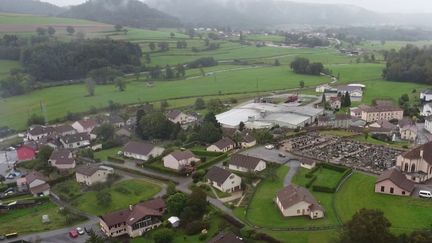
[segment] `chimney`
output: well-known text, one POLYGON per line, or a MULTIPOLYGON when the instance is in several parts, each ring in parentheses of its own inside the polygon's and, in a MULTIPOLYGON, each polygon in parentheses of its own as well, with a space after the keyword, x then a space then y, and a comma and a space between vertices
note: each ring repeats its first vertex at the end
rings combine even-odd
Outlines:
POLYGON ((133 210, 133 206, 131 205, 129 205, 129 210, 132 211, 133 210))
POLYGON ((423 154, 424 150, 422 148, 420 151, 420 158, 423 158, 423 154))

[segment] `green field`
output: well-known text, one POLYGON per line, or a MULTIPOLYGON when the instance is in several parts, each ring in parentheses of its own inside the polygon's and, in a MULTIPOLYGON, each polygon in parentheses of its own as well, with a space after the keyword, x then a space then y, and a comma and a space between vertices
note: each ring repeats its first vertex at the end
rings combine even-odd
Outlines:
POLYGON ((96 192, 92 191, 87 192, 75 199, 72 204, 82 211, 90 213, 94 215, 101 215, 128 207, 129 205, 138 203, 138 202, 150 199, 161 190, 160 186, 156 184, 141 180, 135 179, 120 182, 115 184, 109 188, 103 189, 111 194, 112 202, 110 206, 106 208, 97 205, 96 192), (120 192, 119 188, 125 189, 127 193, 120 192))
POLYGON ((47 202, 40 205, 30 208, 14 210, 0 216, 0 235, 15 232, 21 234, 51 230, 59 228, 66 226, 65 217, 58 212, 59 209, 58 206, 51 202, 47 202), (42 222, 42 215, 48 215, 51 223, 43 224, 42 222))
POLYGON ((117 153, 123 148, 119 147, 114 147, 114 148, 103 150, 98 151, 94 153, 94 158, 97 159, 101 159, 99 160, 104 161, 108 160, 107 157, 110 157, 108 156, 115 157, 119 155, 117 153))
MULTIPOLYGON (((312 185, 317 186, 322 186, 331 188, 336 187, 340 180, 344 172, 340 172, 321 167, 321 168, 317 170, 314 174, 317 178, 313 183, 312 185)), ((305 186, 312 179, 310 178, 306 178, 305 176, 310 170, 304 168, 300 168, 293 180, 293 183, 298 185, 305 186)))
POLYGON ((13 24, 36 24, 40 25, 61 24, 101 24, 96 22, 86 20, 78 19, 64 18, 52 17, 42 16, 38 16, 23 14, 18 14, 0 13, 0 25, 13 24))
POLYGON ((0 60, 0 78, 4 77, 4 76, 8 75, 10 70, 15 68, 19 68, 20 66, 19 62, 15 61, 4 60, 0 60))

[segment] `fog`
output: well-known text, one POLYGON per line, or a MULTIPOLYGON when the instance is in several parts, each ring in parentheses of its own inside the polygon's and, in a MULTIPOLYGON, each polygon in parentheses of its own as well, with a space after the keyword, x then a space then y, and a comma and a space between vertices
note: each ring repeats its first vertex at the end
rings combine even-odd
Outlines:
MULTIPOLYGON (((329 4, 348 4, 362 7, 371 10, 379 12, 392 13, 432 13, 432 0, 289 0, 289 1, 318 3, 329 4)), ((84 2, 87 0, 40 0, 42 1, 49 2, 61 6, 76 5, 84 2)), ((242 0, 245 1, 255 1, 253 0, 242 0)), ((222 1, 229 1, 227 0, 219 0, 222 1)))

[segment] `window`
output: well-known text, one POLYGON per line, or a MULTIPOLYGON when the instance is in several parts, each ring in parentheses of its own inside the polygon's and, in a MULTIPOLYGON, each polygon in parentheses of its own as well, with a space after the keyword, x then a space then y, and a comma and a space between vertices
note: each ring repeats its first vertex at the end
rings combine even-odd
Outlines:
POLYGON ((402 191, 402 195, 405 195, 405 191, 402 191))
POLYGON ((415 164, 412 164, 411 168, 411 172, 415 172, 415 164))
POLYGON ((408 163, 406 163, 405 162, 404 171, 408 171, 408 163))
POLYGON ((298 209, 297 212, 297 214, 300 214, 300 209, 298 209))
POLYGON ((383 186, 381 186, 381 192, 384 192, 385 191, 385 187, 383 186))
POLYGON ((390 189, 390 193, 393 194, 394 192, 394 188, 392 186, 390 189))

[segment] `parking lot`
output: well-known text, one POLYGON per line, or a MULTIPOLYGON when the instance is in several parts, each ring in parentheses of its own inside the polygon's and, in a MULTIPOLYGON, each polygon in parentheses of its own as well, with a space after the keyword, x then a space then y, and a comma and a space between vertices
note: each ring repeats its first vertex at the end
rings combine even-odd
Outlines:
POLYGON ((280 150, 275 148, 270 150, 271 149, 267 149, 263 146, 258 146, 242 152, 240 153, 242 154, 259 158, 269 162, 272 162, 280 164, 284 164, 293 159, 294 157, 293 155, 285 151, 280 150), (280 156, 279 154, 283 154, 285 157, 280 156))

